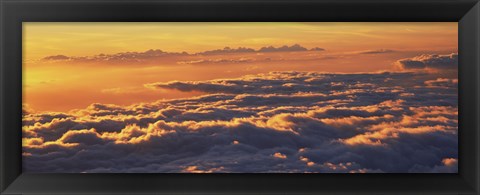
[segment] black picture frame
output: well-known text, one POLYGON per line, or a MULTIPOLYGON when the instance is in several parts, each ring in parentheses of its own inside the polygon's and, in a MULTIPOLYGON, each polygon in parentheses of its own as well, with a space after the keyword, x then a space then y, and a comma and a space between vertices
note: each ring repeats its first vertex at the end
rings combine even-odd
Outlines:
POLYGON ((0 88, 0 193, 5 194, 166 194, 194 193, 198 194, 357 194, 480 194, 479 139, 479 117, 480 51, 480 4, 478 0, 301 0, 294 1, 275 0, 114 0, 0 0, 0 43, 0 88), (459 22, 459 174, 260 174, 32 174, 22 173, 21 121, 22 117, 22 22, 40 22, 111 22, 204 21, 233 22, 272 21, 321 22, 325 21, 348 22, 459 22))

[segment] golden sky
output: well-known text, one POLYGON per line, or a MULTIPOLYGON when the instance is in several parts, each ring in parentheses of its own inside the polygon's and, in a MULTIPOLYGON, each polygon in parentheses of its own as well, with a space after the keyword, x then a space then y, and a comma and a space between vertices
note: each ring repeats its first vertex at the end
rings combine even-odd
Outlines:
POLYGON ((202 80, 234 77, 262 72, 291 70, 329 72, 364 72, 392 70, 392 63, 403 58, 408 58, 423 54, 448 54, 457 52, 457 23, 263 23, 92 23, 58 23, 28 22, 23 24, 24 84, 24 102, 36 110, 45 111, 67 111, 71 109, 83 108, 93 103, 109 103, 125 105, 140 102, 148 102, 166 98, 186 97, 200 94, 165 90, 153 90, 143 87, 148 83, 178 80, 202 80), (324 48, 325 51, 254 53, 243 53, 215 55, 177 56, 170 55, 163 57, 144 59, 140 62, 110 63, 95 60, 87 62, 79 60, 45 61, 43 57, 61 55, 72 57, 90 57, 102 54, 114 54, 124 52, 144 52, 150 49, 159 49, 166 52, 182 52, 195 53, 214 49, 245 47, 257 50, 262 47, 271 46, 278 47, 296 44, 309 49, 316 47, 324 48))
POLYGON ((75 55, 92 55, 102 53, 112 53, 130 51, 141 51, 158 48, 167 51, 179 51, 196 52, 205 50, 222 48, 226 46, 235 47, 243 46, 258 47, 269 45, 277 46, 294 44, 296 43, 306 47, 323 47, 337 51, 369 49, 373 48, 420 49, 441 49, 449 47, 457 47, 456 41, 452 42, 457 39, 457 23, 320 23, 266 23, 262 22, 252 23, 191 23, 187 22, 175 23, 118 23, 82 23, 76 22, 64 23, 24 22, 25 55, 26 59, 34 59, 54 54, 75 55))

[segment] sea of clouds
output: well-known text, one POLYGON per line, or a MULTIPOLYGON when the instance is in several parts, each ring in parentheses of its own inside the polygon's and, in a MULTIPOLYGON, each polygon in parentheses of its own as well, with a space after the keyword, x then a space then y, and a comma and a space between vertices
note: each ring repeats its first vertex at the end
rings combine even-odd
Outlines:
MULTIPOLYGON (((162 83, 149 83, 144 86, 156 90, 202 91, 207 95, 123 106, 104 104, 93 104, 84 109, 74 110, 68 113, 34 112, 24 109, 23 128, 23 167, 25 172, 136 172, 162 173, 167 172, 238 172, 242 173, 275 172, 363 173, 370 172, 404 173, 409 172, 458 172, 458 80, 454 78, 445 78, 427 71, 362 73, 354 74, 333 74, 289 71, 285 72, 272 72, 234 78, 203 81, 174 81, 162 83)), ((453 55, 428 55, 398 61, 397 65, 405 70, 430 68, 442 70, 446 67, 452 69, 441 60, 450 60, 452 66, 456 66, 457 56, 453 55), (439 58, 434 60, 425 58, 439 58)))

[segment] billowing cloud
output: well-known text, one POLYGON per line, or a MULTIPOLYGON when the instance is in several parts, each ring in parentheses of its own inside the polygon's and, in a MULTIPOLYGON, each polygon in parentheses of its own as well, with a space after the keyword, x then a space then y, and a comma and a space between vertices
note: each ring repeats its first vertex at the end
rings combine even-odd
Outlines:
POLYGON ((183 172, 201 173, 224 172, 282 172, 359 173, 382 172, 392 173, 413 172, 458 172, 458 126, 457 87, 454 79, 434 78, 431 74, 415 73, 394 73, 328 74, 313 72, 271 72, 234 78, 200 81, 181 81, 147 84, 146 87, 185 91, 202 91, 207 95, 122 106, 107 104, 94 104, 84 109, 74 110, 68 113, 41 113, 30 111, 24 113, 23 124, 23 166, 25 172, 183 172))
POLYGON ((399 68, 403 70, 416 69, 420 69, 449 70, 456 70, 458 67, 458 55, 457 53, 453 53, 451 54, 445 55, 429 54, 425 54, 411 58, 408 58, 399 60, 395 63, 399 68))

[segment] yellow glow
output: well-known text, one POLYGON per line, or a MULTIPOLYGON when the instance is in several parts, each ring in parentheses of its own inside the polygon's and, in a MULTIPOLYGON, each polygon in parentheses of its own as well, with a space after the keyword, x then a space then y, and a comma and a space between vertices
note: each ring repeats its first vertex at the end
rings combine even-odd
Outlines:
POLYGON ((167 51, 180 51, 194 52, 222 48, 226 46, 235 47, 246 46, 256 48, 271 45, 278 46, 289 45, 297 43, 306 47, 322 47, 337 51, 345 51, 366 50, 374 48, 419 49, 427 50, 457 47, 457 23, 319 23, 266 23, 262 22, 254 23, 191 23, 187 22, 177 23, 122 23, 118 22, 112 23, 82 23, 78 22, 62 23, 26 22, 23 27, 25 35, 24 39, 26 59, 36 59, 50 55, 62 54, 79 56, 122 52, 129 51, 144 51, 150 49, 161 49, 167 51))

